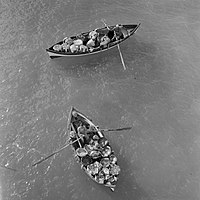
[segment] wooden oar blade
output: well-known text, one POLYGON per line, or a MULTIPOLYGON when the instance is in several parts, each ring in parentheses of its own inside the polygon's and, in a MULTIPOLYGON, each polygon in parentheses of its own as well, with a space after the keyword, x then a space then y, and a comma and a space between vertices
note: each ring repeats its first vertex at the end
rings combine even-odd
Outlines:
POLYGON ((126 68, 122 54, 120 48, 119 44, 117 45, 118 47, 118 49, 120 57, 123 67, 124 70, 126 70, 126 68))
POLYGON ((115 131, 128 130, 132 129, 132 127, 131 127, 123 127, 125 128, 120 128, 115 131))
POLYGON ((16 171, 18 170, 4 165, 0 165, 1 167, 12 171, 16 171))
MULTIPOLYGON (((123 67, 124 70, 126 70, 126 67, 123 57, 119 44, 117 44, 118 49, 120 57, 123 67)), ((110 29, 104 20, 103 19, 101 20, 107 28, 109 31, 110 29)))
POLYGON ((123 128, 109 129, 102 129, 102 131, 109 131, 107 132, 112 131, 118 131, 129 130, 133 128, 131 127, 123 127, 123 128))
POLYGON ((44 158, 43 158, 32 165, 33 166, 37 165, 51 157, 57 153, 52 153, 52 154, 44 158))

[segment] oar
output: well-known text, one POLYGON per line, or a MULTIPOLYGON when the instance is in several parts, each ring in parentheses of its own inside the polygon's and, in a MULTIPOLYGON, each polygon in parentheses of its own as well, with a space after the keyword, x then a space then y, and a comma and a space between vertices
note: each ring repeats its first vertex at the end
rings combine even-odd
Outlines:
POLYGON ((80 138, 76 139, 78 140, 75 140, 71 143, 69 143, 65 145, 60 149, 56 151, 44 158, 43 158, 32 165, 33 166, 37 165, 51 157, 60 152, 66 148, 70 145, 78 141, 79 141, 80 138))
MULTIPOLYGON (((72 123, 71 122, 71 126, 74 132, 75 134, 76 132, 76 131, 72 123)), ((79 140, 78 141, 80 148, 82 147, 82 146, 79 140)), ((78 138, 77 134, 76 137, 77 138, 78 138)), ((81 139, 80 136, 79 139, 81 139)))
POLYGON ((131 127, 125 127, 123 128, 109 129, 100 129, 100 131, 106 131, 104 132, 114 131, 118 131, 129 130, 133 128, 131 127))
POLYGON ((102 18, 101 20, 107 28, 109 30, 111 30, 104 20, 102 18))
MULTIPOLYGON (((117 44, 118 49, 120 56, 120 57, 124 70, 126 70, 125 62, 124 61, 120 48, 119 44, 117 44)), ((111 30, 108 26, 103 19, 101 20, 107 28, 109 30, 111 30)))
MULTIPOLYGON (((78 143, 80 138, 78 138, 78 139, 74 141, 71 143, 69 143, 65 145, 60 149, 56 151, 44 158, 43 158, 32 165, 33 166, 37 165, 51 157, 60 152, 66 148, 70 145, 78 141, 78 143)), ((70 131, 71 118, 71 114, 73 109, 73 107, 71 107, 70 112, 68 118, 67 126, 67 130, 70 131)), ((67 142, 70 140, 69 138, 67 142)))
POLYGON ((119 44, 117 44, 119 53, 120 55, 121 60, 124 70, 126 70, 126 68, 122 54, 120 48, 119 44))

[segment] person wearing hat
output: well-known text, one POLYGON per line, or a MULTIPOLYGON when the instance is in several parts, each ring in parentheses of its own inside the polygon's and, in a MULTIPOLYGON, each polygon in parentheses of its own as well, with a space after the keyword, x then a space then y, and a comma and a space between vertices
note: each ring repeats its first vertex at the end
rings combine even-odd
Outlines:
POLYGON ((117 24, 113 30, 114 30, 116 40, 119 40, 125 38, 128 34, 128 30, 127 32, 126 28, 119 24, 117 24))

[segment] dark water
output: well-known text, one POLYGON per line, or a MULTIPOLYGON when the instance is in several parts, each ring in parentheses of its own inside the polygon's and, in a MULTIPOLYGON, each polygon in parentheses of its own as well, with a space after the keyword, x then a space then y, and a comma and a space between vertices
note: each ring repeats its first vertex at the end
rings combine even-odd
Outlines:
POLYGON ((0 0, 0 6, 0 134, 0 164, 12 168, 20 170, 16 172, 5 168, 0 168, 0 200, 55 200, 77 199, 88 200, 92 199, 117 200, 200 200, 200 67, 200 0, 120 0, 116 1, 78 0, 14 0, 0 0), (117 155, 122 171, 115 193, 91 181, 81 170, 72 157, 72 152, 70 148, 32 169, 31 165, 38 159, 53 152, 61 147, 67 139, 66 128, 68 113, 72 105, 92 118, 94 123, 98 124, 101 128, 111 128, 127 126, 133 126, 133 130, 106 134, 117 155), (141 27, 133 37, 120 46, 127 68, 124 72, 117 50, 110 52, 91 61, 84 61, 79 66, 62 59, 51 60, 44 50, 64 37, 102 26, 101 19, 105 19, 108 24, 125 23, 141 23, 141 27))

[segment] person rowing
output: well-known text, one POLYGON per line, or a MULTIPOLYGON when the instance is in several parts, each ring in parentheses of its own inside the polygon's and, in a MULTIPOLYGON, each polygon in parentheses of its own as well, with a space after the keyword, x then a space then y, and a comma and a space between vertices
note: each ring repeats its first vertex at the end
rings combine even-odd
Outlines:
POLYGON ((90 139, 89 134, 90 130, 87 129, 86 126, 81 123, 79 127, 77 129, 78 135, 81 139, 82 143, 85 145, 87 143, 89 143, 90 139))
POLYGON ((122 25, 121 24, 117 24, 114 28, 111 29, 111 28, 107 26, 108 31, 107 35, 111 41, 115 41, 123 39, 128 35, 128 32, 126 28, 122 25))

